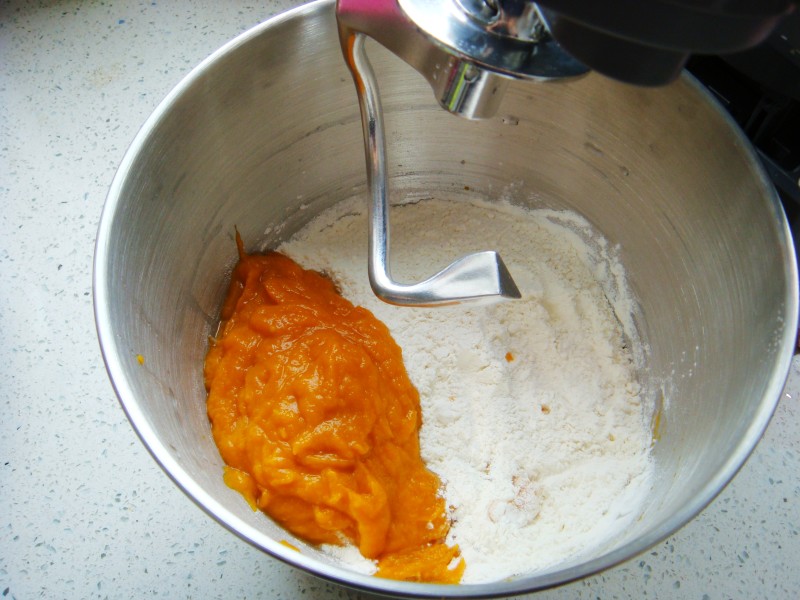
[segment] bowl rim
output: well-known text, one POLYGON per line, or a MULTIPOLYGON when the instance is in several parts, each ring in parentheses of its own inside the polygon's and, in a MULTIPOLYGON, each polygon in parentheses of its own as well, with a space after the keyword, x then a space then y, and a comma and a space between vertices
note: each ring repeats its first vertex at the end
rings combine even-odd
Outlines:
POLYGON ((484 598, 500 597, 546 589, 588 577, 631 559, 669 537, 700 513, 727 485, 746 461, 762 436, 779 401, 791 364, 798 322, 798 277, 794 247, 786 217, 775 190, 749 141, 732 118, 706 89, 687 73, 682 76, 699 93, 705 96, 728 125, 734 138, 742 147, 768 199, 766 208, 776 223, 788 292, 783 304, 783 330, 778 341, 778 359, 773 366, 767 385, 755 411, 755 417, 738 443, 714 476, 707 481, 690 502, 639 537, 610 552, 588 561, 553 571, 489 583, 450 585, 397 581, 356 573, 345 568, 325 563, 296 551, 267 536, 232 513, 210 495, 186 472, 159 438, 140 407, 125 374, 122 358, 128 354, 118 346, 112 324, 109 302, 110 237, 128 172, 151 135, 179 98, 221 58, 254 39, 291 20, 311 17, 328 11, 333 13, 334 0, 316 0, 272 17, 235 37, 210 55, 186 75, 159 104, 140 129, 125 154, 113 178, 100 218, 96 240, 93 265, 93 309, 99 344, 109 378, 122 408, 141 441, 160 467, 189 498, 216 521, 245 541, 275 558, 312 574, 348 587, 374 593, 421 598, 461 597, 484 598))

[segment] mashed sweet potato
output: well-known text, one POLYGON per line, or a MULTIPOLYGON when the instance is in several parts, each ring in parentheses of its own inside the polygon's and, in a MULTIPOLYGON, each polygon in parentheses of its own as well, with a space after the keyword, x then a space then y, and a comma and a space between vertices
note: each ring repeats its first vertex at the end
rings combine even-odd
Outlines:
POLYGON ((208 395, 207 407, 214 439, 226 464, 225 482, 295 535, 315 544, 353 542, 365 557, 377 560, 379 577, 457 584, 465 567, 457 548, 444 544, 449 525, 438 477, 426 468, 420 456, 418 431, 421 423, 419 396, 404 367, 401 350, 385 327, 372 313, 345 300, 328 277, 302 268, 282 254, 247 255, 237 235, 239 258, 223 308, 219 334, 211 342, 204 366, 208 395))

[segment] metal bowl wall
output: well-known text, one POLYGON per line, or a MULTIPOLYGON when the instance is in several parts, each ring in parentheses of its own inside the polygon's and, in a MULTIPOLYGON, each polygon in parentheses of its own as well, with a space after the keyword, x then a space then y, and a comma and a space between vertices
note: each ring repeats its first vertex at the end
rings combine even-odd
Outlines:
POLYGON ((520 204, 572 209, 582 214, 621 249, 631 285, 640 302, 639 329, 650 348, 646 376, 652 394, 665 397, 661 437, 653 449, 657 478, 642 517, 609 548, 552 570, 491 584, 452 587, 399 582, 363 576, 343 569, 251 508, 221 481, 222 462, 210 435, 202 377, 202 363, 236 254, 232 236, 236 226, 245 240, 276 244, 333 203, 365 190, 364 159, 355 90, 342 59, 331 2, 323 0, 286 13, 238 37, 196 68, 162 103, 133 142, 112 185, 98 232, 94 283, 96 322, 107 368, 125 411, 152 455, 183 490, 223 525, 272 555, 315 574, 355 587, 386 593, 438 597, 512 594, 547 587, 596 572, 633 556, 675 531, 700 511, 732 477, 758 441, 777 403, 789 366, 797 322, 797 282, 793 252, 782 211, 747 142, 708 96, 688 77, 659 90, 635 89, 594 75, 570 84, 513 84, 496 118, 486 122, 462 121, 440 111, 425 81, 406 65, 374 44, 368 49, 380 81, 388 133, 392 193, 454 194, 465 187, 495 198, 504 193, 520 204), (279 543, 285 538, 301 549, 299 553, 279 543))

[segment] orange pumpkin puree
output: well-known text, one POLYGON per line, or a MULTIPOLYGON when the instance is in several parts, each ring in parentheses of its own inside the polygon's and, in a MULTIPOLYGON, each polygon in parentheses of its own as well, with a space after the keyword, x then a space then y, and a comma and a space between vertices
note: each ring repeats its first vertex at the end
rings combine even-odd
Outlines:
POLYGON ((254 509, 263 510, 286 529, 311 543, 355 543, 364 557, 377 560, 378 576, 405 580, 450 583, 459 583, 465 565, 458 548, 444 544, 449 525, 438 477, 426 468, 420 456, 418 431, 421 424, 419 397, 405 370, 401 351, 385 325, 364 308, 354 306, 339 294, 330 278, 304 269, 280 253, 247 255, 237 234, 239 258, 223 308, 219 335, 211 341, 204 372, 213 437, 227 466, 223 481, 243 495, 254 509))

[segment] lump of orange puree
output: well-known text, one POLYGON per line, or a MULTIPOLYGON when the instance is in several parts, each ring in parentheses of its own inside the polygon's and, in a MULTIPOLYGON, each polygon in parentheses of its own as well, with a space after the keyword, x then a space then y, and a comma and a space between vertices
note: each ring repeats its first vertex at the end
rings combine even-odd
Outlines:
POLYGON ((294 534, 310 542, 340 544, 349 538, 365 557, 378 560, 378 576, 410 580, 458 583, 465 566, 458 549, 444 544, 449 525, 437 475, 427 470, 420 456, 418 431, 421 423, 419 397, 403 365, 401 352, 385 325, 364 308, 356 307, 339 295, 332 281, 316 272, 305 270, 282 254, 247 255, 238 236, 239 258, 223 309, 219 336, 212 340, 205 364, 205 380, 208 393, 207 407, 214 439, 226 464, 225 482, 294 534))

